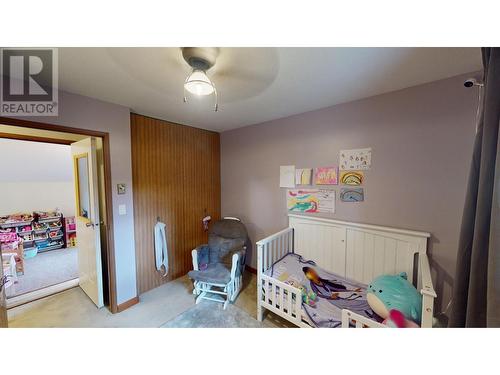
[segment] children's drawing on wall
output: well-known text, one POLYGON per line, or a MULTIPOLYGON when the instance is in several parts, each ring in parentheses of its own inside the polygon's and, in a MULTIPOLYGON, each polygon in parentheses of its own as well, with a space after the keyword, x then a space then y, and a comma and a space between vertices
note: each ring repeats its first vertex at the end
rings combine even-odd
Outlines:
POLYGON ((364 200, 364 189, 362 188, 342 188, 340 192, 340 200, 343 202, 363 202, 364 200))
POLYGON ((365 170, 370 169, 371 163, 371 148, 365 148, 363 149, 359 149, 341 150, 339 156, 340 154, 340 170, 365 170))
POLYGON ((317 185, 337 185, 338 183, 338 167, 334 166, 336 167, 320 167, 316 168, 315 173, 314 183, 317 185))
POLYGON ((280 166, 280 187, 283 188, 294 188, 295 186, 295 166, 291 165, 292 166, 280 166))
POLYGON ((335 213, 335 190, 317 189, 290 189, 287 193, 287 206, 289 211, 305 213, 335 213))
POLYGON ((319 199, 318 212, 323 213, 334 213, 335 211, 335 190, 320 189, 317 194, 319 199))
POLYGON ((296 185, 311 185, 312 181, 312 168, 305 168, 301 169, 295 169, 296 173, 295 182, 296 185))
POLYGON ((340 180, 341 184, 346 185, 354 185, 352 186, 362 185, 364 178, 364 173, 361 171, 342 171, 340 174, 340 180))

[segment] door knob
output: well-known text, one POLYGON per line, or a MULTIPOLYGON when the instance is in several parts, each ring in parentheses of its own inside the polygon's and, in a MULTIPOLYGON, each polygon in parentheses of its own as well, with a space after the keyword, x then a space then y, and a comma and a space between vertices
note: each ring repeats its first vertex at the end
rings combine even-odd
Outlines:
POLYGON ((94 227, 94 223, 89 222, 85 224, 87 228, 88 227, 94 227))

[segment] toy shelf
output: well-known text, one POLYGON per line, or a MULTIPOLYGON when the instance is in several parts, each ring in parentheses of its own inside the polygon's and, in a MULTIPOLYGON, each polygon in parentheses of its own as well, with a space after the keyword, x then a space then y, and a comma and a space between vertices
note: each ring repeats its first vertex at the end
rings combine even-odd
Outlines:
POLYGON ((0 227, 3 228, 10 228, 22 226, 26 226, 31 224, 32 223, 32 219, 31 221, 13 222, 0 222, 0 227))
POLYGON ((40 223, 47 223, 60 221, 62 218, 62 216, 57 216, 53 217, 39 218, 38 221, 40 223))
POLYGON ((38 248, 38 252, 41 253, 46 252, 52 250, 56 250, 62 248, 64 245, 64 241, 58 241, 56 242, 48 242, 46 246, 37 246, 38 248))
MULTIPOLYGON (((31 252, 33 257, 38 252, 44 252, 69 246, 68 239, 69 234, 66 231, 66 220, 63 215, 57 212, 45 212, 39 211, 32 214, 16 214, 0 217, 0 229, 7 230, 18 235, 23 241, 25 245, 24 252, 31 252)), ((76 243, 76 226, 71 234, 75 239, 71 241, 72 245, 76 243)), ((74 224, 74 218, 70 218, 72 219, 74 224)))
POLYGON ((76 222, 74 217, 67 217, 64 222, 65 230, 64 229, 65 236, 65 240, 68 248, 70 247, 74 247, 78 244, 77 243, 76 222))

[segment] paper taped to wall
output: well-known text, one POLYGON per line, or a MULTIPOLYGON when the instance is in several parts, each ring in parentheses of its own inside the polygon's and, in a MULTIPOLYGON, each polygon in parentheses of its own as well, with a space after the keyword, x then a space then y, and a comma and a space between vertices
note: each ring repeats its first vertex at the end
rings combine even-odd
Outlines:
POLYGON ((283 188, 291 188, 295 187, 295 167, 296 166, 293 165, 289 166, 280 166, 280 187, 283 188))
POLYGON ((340 192, 340 200, 343 202, 363 202, 364 200, 364 189, 362 188, 342 188, 340 192))
POLYGON ((359 149, 341 150, 339 154, 340 156, 340 170, 365 170, 370 169, 371 163, 371 148, 365 148, 363 149, 359 149))
POLYGON ((316 168, 315 172, 315 176, 314 183, 317 185, 337 185, 338 183, 338 167, 334 166, 330 167, 320 167, 316 168))
POLYGON ((346 185, 362 185, 364 178, 364 173, 361 171, 342 171, 340 175, 340 180, 341 184, 346 185))
POLYGON ((295 184, 298 185, 311 185, 312 181, 312 168, 304 168, 300 169, 296 169, 296 173, 295 184))
POLYGON ((290 189, 287 193, 287 204, 288 210, 293 212, 314 213, 335 213, 335 190, 319 189, 290 189))

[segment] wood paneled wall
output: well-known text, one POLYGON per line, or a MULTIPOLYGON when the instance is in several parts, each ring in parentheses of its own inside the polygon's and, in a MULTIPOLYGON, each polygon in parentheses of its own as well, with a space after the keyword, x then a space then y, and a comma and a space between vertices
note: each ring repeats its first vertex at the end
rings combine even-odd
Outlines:
POLYGON ((131 114, 132 160, 136 257, 138 290, 140 294, 186 274, 192 267, 191 250, 207 241, 207 234, 203 229, 201 218, 210 214, 214 220, 220 218, 220 145, 218 133, 172 123, 139 115, 131 114), (167 239, 169 250, 169 274, 164 279, 155 268, 153 229, 158 217, 167 224, 167 239))

